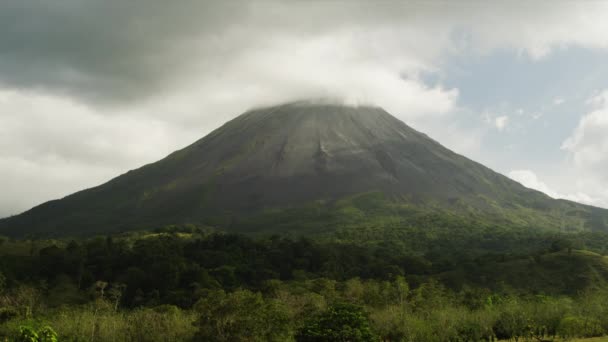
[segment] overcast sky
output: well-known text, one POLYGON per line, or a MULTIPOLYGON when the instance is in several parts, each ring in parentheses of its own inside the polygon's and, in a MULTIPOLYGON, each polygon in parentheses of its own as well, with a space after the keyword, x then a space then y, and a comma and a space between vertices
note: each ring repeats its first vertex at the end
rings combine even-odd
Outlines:
POLYGON ((0 216, 15 214, 47 200, 59 198, 83 188, 98 185, 126 171, 157 160, 176 149, 184 147, 250 107, 312 97, 338 97, 349 103, 378 104, 416 129, 421 130, 452 149, 551 196, 608 207, 608 1, 536 1, 488 2, 288 1, 274 2, 130 0, 1 0, 0 5, 0 216))

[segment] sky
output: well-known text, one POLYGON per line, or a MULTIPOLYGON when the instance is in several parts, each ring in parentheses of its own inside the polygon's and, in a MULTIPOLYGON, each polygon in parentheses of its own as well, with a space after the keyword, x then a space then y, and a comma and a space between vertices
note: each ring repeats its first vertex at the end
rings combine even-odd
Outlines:
POLYGON ((608 208, 608 33, 608 1, 513 1, 509 2, 465 1, 265 1, 65 0, 4 0, 0 2, 0 217, 17 214, 35 205, 104 183, 119 174, 157 160, 191 143, 250 108, 309 98, 336 97, 348 104, 376 104, 451 149, 548 195, 608 208))

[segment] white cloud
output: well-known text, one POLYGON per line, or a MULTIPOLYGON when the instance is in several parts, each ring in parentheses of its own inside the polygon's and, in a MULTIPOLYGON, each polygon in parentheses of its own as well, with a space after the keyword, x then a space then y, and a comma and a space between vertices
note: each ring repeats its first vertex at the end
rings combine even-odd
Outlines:
POLYGON ((537 120, 541 118, 542 116, 543 118, 543 113, 541 112, 537 112, 533 114, 532 113, 532 118, 535 120, 537 120))
POLYGON ((537 190, 542 192, 554 198, 558 198, 559 197, 555 191, 551 189, 544 183, 539 180, 537 176, 533 171, 529 170, 514 170, 508 173, 508 175, 510 178, 516 181, 529 188, 537 190))
POLYGON ((107 117, 98 114, 95 110, 66 99, 46 95, 0 90, 0 178, 1 182, 0 203, 0 216, 16 214, 46 200, 62 197, 76 191, 102 183, 128 170, 156 160, 197 137, 199 132, 194 132, 151 118, 146 118, 130 112, 107 117))
POLYGON ((584 175, 597 177, 608 182, 608 90, 595 96, 588 101, 593 108, 590 112, 583 116, 571 136, 566 139, 561 148, 569 152, 577 169, 584 175))
POLYGON ((507 115, 500 115, 485 111, 481 116, 484 123, 496 129, 501 132, 505 130, 509 124, 510 120, 509 116, 507 115))
POLYGON ((540 180, 534 172, 530 170, 514 170, 508 173, 508 177, 520 183, 526 187, 542 192, 553 198, 560 199, 565 199, 581 203, 592 205, 604 205, 605 203, 600 199, 594 198, 583 192, 578 192, 570 194, 562 194, 556 191, 540 180))
POLYGON ((502 115, 504 116, 499 116, 494 119, 494 124, 496 128, 500 131, 503 131, 507 126, 509 122, 509 118, 510 117, 502 115))
POLYGON ((608 3, 600 2, 584 2, 557 1, 549 2, 506 3, 498 4, 493 2, 482 5, 478 2, 476 6, 462 6, 464 11, 474 11, 476 20, 470 24, 474 33, 471 39, 478 50, 485 51, 501 48, 511 48, 519 51, 535 59, 542 59, 554 50, 575 46, 591 48, 608 48, 608 38, 605 33, 608 29, 608 22, 602 19, 608 11, 608 3))

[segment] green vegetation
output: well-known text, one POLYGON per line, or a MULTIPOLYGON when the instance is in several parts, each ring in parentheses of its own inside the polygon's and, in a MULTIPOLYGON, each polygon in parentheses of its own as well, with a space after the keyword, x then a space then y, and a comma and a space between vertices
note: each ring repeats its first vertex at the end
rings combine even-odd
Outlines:
POLYGON ((353 304, 345 303, 341 303, 332 305, 326 310, 314 316, 306 321, 296 336, 296 340, 301 342, 334 341, 354 341, 358 342, 369 341, 373 341, 378 339, 371 330, 369 321, 363 309, 353 304))
POLYGON ((602 336, 608 333, 608 259, 601 254, 608 237, 605 233, 558 233, 515 229, 496 231, 489 228, 467 231, 455 224, 446 229, 422 229, 410 239, 361 242, 357 235, 326 235, 315 240, 274 236, 258 237, 216 233, 190 226, 164 228, 154 232, 142 232, 75 240, 25 240, 3 239, 0 262, 0 340, 17 341, 223 341, 433 341, 550 340, 602 336))
MULTIPOLYGON (((442 229, 456 229, 477 230, 482 229, 505 230, 546 230, 559 233, 568 232, 602 231, 604 227, 600 217, 595 227, 588 223, 594 212, 588 207, 565 201, 554 201, 549 204, 542 204, 546 199, 542 195, 530 194, 526 198, 503 200, 499 203, 486 197, 477 195, 465 196, 448 204, 430 199, 420 199, 416 201, 406 198, 391 197, 379 192, 368 192, 354 195, 335 201, 315 201, 291 207, 269 209, 253 215, 238 218, 237 222, 232 222, 230 229, 234 231, 306 235, 335 236, 358 241, 383 241, 394 238, 407 240, 412 232, 442 229), (525 200, 530 202, 523 205, 518 203, 525 200), (536 207, 542 205, 543 209, 538 211, 536 207)), ((217 219, 217 223, 229 220, 229 216, 217 219)))

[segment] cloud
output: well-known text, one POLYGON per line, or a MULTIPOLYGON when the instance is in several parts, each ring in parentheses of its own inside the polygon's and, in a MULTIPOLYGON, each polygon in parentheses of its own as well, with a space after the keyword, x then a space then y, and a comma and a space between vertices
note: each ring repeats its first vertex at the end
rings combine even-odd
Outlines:
MULTIPOLYGON (((234 80, 233 87, 279 87, 274 78, 291 78, 296 86, 303 69, 307 70, 307 78, 322 76, 329 66, 345 61, 344 66, 381 67, 399 75, 418 70, 439 50, 429 44, 409 53, 420 38, 418 29, 386 27, 384 19, 393 24, 397 23, 390 10, 379 7, 372 15, 361 6, 341 5, 337 3, 286 4, 274 2, 256 4, 238 1, 217 2, 186 0, 176 4, 159 0, 133 1, 111 0, 100 2, 65 0, 58 2, 7 0, 0 5, 0 83, 9 88, 22 88, 75 97, 86 102, 106 105, 128 104, 171 91, 185 82, 194 82, 202 86, 219 81, 234 80), (240 76, 263 75, 252 84, 244 83, 240 76), (240 70, 245 56, 252 58, 244 72, 240 70), (307 66, 300 64, 307 57, 312 57, 307 66)), ((321 83, 321 91, 331 92, 342 84, 321 83)), ((299 90, 307 91, 305 82, 299 90)), ((425 36, 432 37, 433 31, 425 36)))
POLYGON ((90 108, 69 100, 52 96, 4 90, 0 92, 0 187, 0 216, 16 214, 36 204, 102 183, 128 170, 156 160, 198 137, 198 132, 186 130, 152 118, 143 118, 132 113, 105 117, 90 108))
MULTIPOLYGON (((444 84, 441 69, 447 58, 483 56, 500 49, 516 50, 523 58, 542 59, 556 49, 571 47, 608 48, 607 4, 599 2, 536 2, 514 5, 470 1, 455 3, 336 1, 279 2, 211 1, 185 0, 178 3, 159 0, 53 1, 31 0, 6 0, 0 2, 0 187, 6 189, 0 197, 0 214, 19 211, 44 200, 62 196, 74 190, 100 183, 117 173, 160 158, 173 149, 186 145, 250 107, 309 97, 336 97, 352 103, 378 104, 408 123, 426 128, 430 134, 446 132, 445 140, 468 150, 478 149, 480 137, 467 135, 468 130, 454 128, 453 116, 459 109, 460 89, 444 84), (424 81, 424 74, 437 76, 432 85, 424 81)), ((507 128, 508 120, 500 117, 493 124, 500 130, 507 128)))
POLYGON ((505 115, 497 115, 486 111, 482 114, 482 118, 483 122, 494 128, 495 128, 499 131, 501 131, 505 130, 508 125, 510 120, 509 116, 505 115))
MULTIPOLYGON (((305 69, 307 78, 322 77, 329 67, 343 61, 351 70, 379 68, 386 72, 404 74, 410 78, 421 70, 433 70, 446 54, 485 54, 497 49, 510 48, 536 59, 542 58, 555 49, 570 46, 608 48, 606 15, 608 4, 597 2, 535 2, 517 5, 467 1, 456 4, 408 2, 379 4, 362 1, 259 2, 182 0, 178 4, 160 0, 110 0, 99 2, 80 0, 45 1, 35 0, 5 0, 0 5, 0 82, 9 88, 33 89, 77 98, 90 103, 113 104, 137 103, 143 99, 174 91, 187 81, 206 85, 216 81, 237 80, 235 87, 244 82, 238 77, 256 74, 263 76, 243 87, 278 87, 275 78, 292 80, 295 88, 305 69), (244 75, 240 69, 245 55, 258 63, 248 63, 244 75), (323 58, 302 66, 301 61, 312 54, 313 60, 324 52, 323 58), (285 61, 281 54, 291 56, 293 61, 285 61)), ((325 92, 342 94, 339 89, 349 78, 335 82, 301 83, 298 89, 305 93, 315 85, 325 92)), ((377 99, 356 89, 356 95, 377 99)))
POLYGON ((605 204, 601 199, 594 198, 583 192, 578 192, 571 194, 561 194, 541 181, 533 171, 529 170, 513 170, 508 173, 508 177, 520 183, 526 187, 542 192, 553 198, 560 199, 565 199, 581 203, 592 205, 601 205, 605 204))
POLYGON ((178 6, 161 0, 127 2, 114 0, 95 2, 69 0, 53 3, 8 0, 0 3, 0 90, 0 164, 7 167, 0 168, 3 192, 0 196, 0 216, 19 212, 43 201, 63 196, 80 189, 98 184, 124 171, 161 158, 172 151, 194 141, 233 117, 252 107, 312 97, 337 97, 349 102, 379 104, 406 121, 450 113, 458 98, 458 89, 446 89, 441 84, 427 85, 418 76, 422 70, 433 72, 432 57, 437 55, 436 46, 411 50, 420 37, 409 29, 387 27, 379 18, 353 7, 351 13, 343 13, 339 6, 322 4, 285 6, 281 3, 257 4, 184 1, 178 6), (352 14, 362 23, 360 27, 352 21, 352 14), (36 178, 32 185, 27 183, 30 177, 36 178))
POLYGON ((596 177, 604 181, 608 181, 608 148, 608 106, 608 90, 607 90, 591 98, 588 102, 592 107, 591 111, 583 116, 571 135, 562 143, 562 149, 569 152, 576 168, 584 175, 596 177))
POLYGON ((508 173, 508 177, 516 181, 529 188, 537 190, 542 192, 554 198, 558 198, 559 197, 555 191, 551 189, 544 183, 539 180, 537 176, 533 171, 529 170, 514 170, 508 173))
POLYGON ((499 131, 503 131, 507 126, 509 122, 509 117, 507 116, 499 116, 494 119, 494 123, 496 127, 499 131))
POLYGON ((171 87, 176 76, 191 62, 188 53, 196 41, 202 39, 213 42, 213 27, 225 27, 223 20, 231 15, 240 16, 246 7, 216 3, 210 12, 203 2, 187 0, 181 1, 179 6, 163 1, 155 0, 148 1, 136 0, 127 2, 116 0, 97 2, 78 0, 63 0, 56 2, 29 0, 5 0, 0 5, 0 74, 0 82, 11 88, 23 88, 68 95, 91 102, 126 102, 153 94, 166 87, 171 87))

